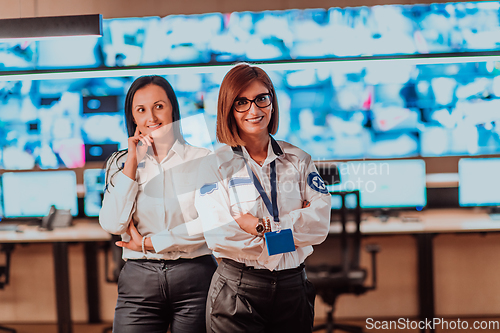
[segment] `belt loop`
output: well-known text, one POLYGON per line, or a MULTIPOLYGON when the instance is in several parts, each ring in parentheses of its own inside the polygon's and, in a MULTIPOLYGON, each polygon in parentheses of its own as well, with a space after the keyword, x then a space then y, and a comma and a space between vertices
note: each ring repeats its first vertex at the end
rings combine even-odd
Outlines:
POLYGON ((218 266, 221 267, 221 274, 229 268, 227 266, 229 265, 223 260, 222 260, 220 265, 218 266))
POLYGON ((241 285, 241 281, 243 277, 244 269, 245 268, 239 268, 240 275, 238 281, 237 285, 239 286, 241 285))

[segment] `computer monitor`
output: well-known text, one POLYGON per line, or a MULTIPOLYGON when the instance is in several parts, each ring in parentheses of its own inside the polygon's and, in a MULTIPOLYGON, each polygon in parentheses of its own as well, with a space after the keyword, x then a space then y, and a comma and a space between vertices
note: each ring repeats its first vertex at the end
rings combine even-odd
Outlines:
POLYGON ((460 206, 500 206, 500 179, 499 175, 500 165, 500 158, 464 158, 459 160, 459 202, 460 206))
POLYGON ((2 190, 3 192, 1 181, 0 184, 0 201, 1 199, 0 204, 0 218, 4 216, 3 211, 3 197, 2 190))
POLYGON ((340 166, 343 190, 360 190, 361 202, 361 208, 370 209, 416 208, 420 210, 426 205, 426 173, 424 160, 387 160, 355 162, 349 162, 340 166))
POLYGON ((101 169, 86 169, 84 172, 84 182, 85 190, 84 205, 84 209, 85 215, 91 217, 95 217, 99 215, 100 210, 102 206, 102 199, 104 191, 105 185, 105 170, 101 169))
POLYGON ((78 212, 77 199, 76 176, 74 171, 43 171, 39 172, 10 172, 2 174, 3 198, 3 215, 8 218, 29 217, 41 217, 48 214, 51 206, 53 205, 58 209, 69 209, 72 215, 76 216, 78 212))

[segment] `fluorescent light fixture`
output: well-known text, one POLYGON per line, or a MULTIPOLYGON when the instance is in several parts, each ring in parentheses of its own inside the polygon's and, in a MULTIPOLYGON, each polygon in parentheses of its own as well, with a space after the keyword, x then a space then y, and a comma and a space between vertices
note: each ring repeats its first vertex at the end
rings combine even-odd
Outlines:
MULTIPOLYGON (((0 81, 34 80, 70 79, 93 78, 116 77, 136 77, 144 75, 166 75, 212 73, 221 72, 223 77, 234 65, 208 65, 161 67, 129 68, 119 68, 100 70, 73 70, 61 72, 57 70, 38 73, 16 73, 2 72, 0 75, 0 81)), ((256 65, 267 71, 292 70, 305 70, 309 69, 324 70, 334 70, 338 68, 355 70, 360 67, 381 64, 389 64, 398 65, 402 64, 413 65, 474 63, 493 61, 500 62, 500 55, 493 55, 469 56, 457 56, 435 57, 429 56, 428 58, 416 57, 393 58, 381 59, 360 59, 315 61, 266 63, 260 63, 256 65)))
POLYGON ((26 39, 30 38, 37 39, 52 37, 85 36, 102 36, 102 15, 98 14, 92 14, 90 15, 60 16, 48 17, 35 17, 4 19, 0 19, 0 39, 26 39))

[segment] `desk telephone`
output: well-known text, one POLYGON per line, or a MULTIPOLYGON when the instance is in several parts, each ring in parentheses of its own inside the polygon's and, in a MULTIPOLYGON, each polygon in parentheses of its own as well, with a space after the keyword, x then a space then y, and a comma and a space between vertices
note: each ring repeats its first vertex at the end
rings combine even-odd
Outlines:
POLYGON ((67 227, 72 225, 72 217, 71 213, 69 209, 57 209, 53 204, 50 209, 48 214, 42 218, 41 227, 42 229, 51 230, 56 227, 67 227))

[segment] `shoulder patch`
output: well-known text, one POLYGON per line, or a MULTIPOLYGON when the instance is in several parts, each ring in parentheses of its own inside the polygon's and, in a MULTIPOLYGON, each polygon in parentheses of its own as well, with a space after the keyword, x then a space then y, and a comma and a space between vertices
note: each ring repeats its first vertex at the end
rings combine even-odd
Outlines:
MULTIPOLYGON (((145 162, 141 162, 138 164, 138 168, 144 168, 145 166, 145 162)), ((124 161, 121 165, 121 166, 123 169, 125 165, 124 161)))
POLYGON ((229 184, 229 188, 241 185, 252 184, 253 184, 252 179, 248 177, 234 177, 230 179, 229 184))
POLYGON ((310 172, 307 178, 307 184, 314 190, 318 192, 323 194, 327 194, 329 193, 323 180, 320 175, 316 172, 310 172))
POLYGON ((206 194, 210 194, 216 190, 218 189, 218 183, 216 182, 217 183, 212 183, 203 185, 200 189, 200 195, 203 196, 206 194))

